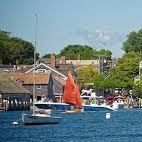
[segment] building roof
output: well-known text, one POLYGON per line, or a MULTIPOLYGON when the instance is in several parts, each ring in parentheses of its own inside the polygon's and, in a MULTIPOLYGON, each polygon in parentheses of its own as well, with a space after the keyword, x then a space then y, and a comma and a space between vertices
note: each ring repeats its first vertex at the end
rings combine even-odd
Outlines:
POLYGON ((0 80, 0 92, 8 94, 30 94, 30 92, 21 85, 9 79, 3 79, 5 80, 0 80))
POLYGON ((34 67, 34 65, 18 65, 19 69, 20 70, 15 70, 16 73, 20 72, 18 73, 24 73, 34 67))
MULTIPOLYGON (((34 73, 11 73, 11 77, 12 79, 17 81, 21 83, 22 84, 33 84, 34 82, 34 73)), ((50 75, 50 73, 35 73, 35 84, 48 84, 50 75)))
POLYGON ((57 64, 56 66, 56 70, 60 72, 66 76, 68 75, 69 69, 72 73, 73 76, 74 74, 75 66, 74 68, 73 64, 57 64))
POLYGON ((63 79, 63 78, 56 76, 53 78, 56 80, 63 86, 66 84, 66 80, 63 79))
MULTIPOLYGON (((44 63, 50 65, 51 63, 51 58, 41 58, 40 57, 39 62, 44 63)), ((55 60, 56 64, 59 64, 60 62, 60 58, 56 58, 55 60)))
POLYGON ((94 65, 98 66, 99 64, 99 60, 98 59, 96 60, 66 60, 66 61, 67 64, 71 63, 76 66, 77 65, 94 65))
POLYGON ((14 65, 0 65, 0 71, 7 72, 12 72, 16 70, 16 66, 14 65))
POLYGON ((0 69, 13 69, 14 67, 14 70, 16 66, 14 65, 0 65, 0 69))
MULTIPOLYGON (((59 75, 66 79, 67 77, 63 74, 57 70, 52 68, 49 66, 43 63, 38 64, 35 68, 36 69, 40 67, 48 68, 50 70, 58 75, 59 75)), ((34 67, 32 68, 25 73, 28 73, 33 72, 34 71, 34 67)))

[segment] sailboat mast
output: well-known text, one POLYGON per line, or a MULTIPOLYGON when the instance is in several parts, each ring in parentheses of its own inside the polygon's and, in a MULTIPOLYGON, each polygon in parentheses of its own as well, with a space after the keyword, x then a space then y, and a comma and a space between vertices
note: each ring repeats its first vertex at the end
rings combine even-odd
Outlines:
POLYGON ((35 96, 36 98, 35 93, 35 86, 36 88, 35 83, 35 74, 36 60, 36 53, 37 39, 37 14, 35 14, 35 29, 34 42, 34 47, 35 45, 34 50, 34 73, 33 86, 33 114, 35 114, 35 96))

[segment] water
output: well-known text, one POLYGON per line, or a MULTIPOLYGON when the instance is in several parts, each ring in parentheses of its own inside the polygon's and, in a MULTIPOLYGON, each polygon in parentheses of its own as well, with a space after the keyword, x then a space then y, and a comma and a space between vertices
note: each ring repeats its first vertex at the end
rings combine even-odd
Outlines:
POLYGON ((106 113, 108 112, 85 112, 78 114, 65 114, 57 112, 54 114, 57 116, 61 116, 62 120, 60 124, 41 125, 27 126, 21 124, 13 127, 12 122, 15 120, 19 119, 22 112, 1 112, 0 115, 0 142, 142 142, 142 109, 131 109, 129 110, 120 110, 115 112, 111 112, 111 117, 110 119, 106 119, 106 113))

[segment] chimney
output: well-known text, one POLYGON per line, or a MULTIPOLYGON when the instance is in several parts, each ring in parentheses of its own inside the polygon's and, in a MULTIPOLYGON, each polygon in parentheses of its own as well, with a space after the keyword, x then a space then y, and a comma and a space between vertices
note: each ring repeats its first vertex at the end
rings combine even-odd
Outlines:
POLYGON ((3 59, 1 57, 0 59, 0 65, 4 64, 3 63, 3 59))
POLYGON ((80 60, 80 55, 78 53, 77 60, 80 60))
POLYGON ((61 59, 61 64, 66 64, 66 61, 65 56, 62 56, 61 59))
POLYGON ((20 64, 19 63, 19 60, 17 58, 16 60, 16 65, 20 64))
POLYGON ((55 69, 56 64, 56 60, 55 55, 51 55, 51 67, 55 69))

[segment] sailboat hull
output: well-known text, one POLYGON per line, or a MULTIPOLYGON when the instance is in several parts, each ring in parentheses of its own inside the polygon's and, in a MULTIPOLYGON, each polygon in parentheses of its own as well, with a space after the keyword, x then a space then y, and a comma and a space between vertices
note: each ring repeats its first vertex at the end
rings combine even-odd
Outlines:
MULTIPOLYGON (((63 111, 67 110, 71 110, 72 106, 68 104, 64 103, 60 103, 48 102, 38 102, 40 103, 36 102, 35 105, 37 108, 42 109, 49 109, 63 111)), ((113 111, 115 110, 111 107, 106 105, 83 105, 83 110, 86 111, 113 111)))
POLYGON ((35 105, 38 109, 47 109, 58 110, 62 111, 69 110, 71 109, 71 105, 65 103, 61 103, 47 102, 36 102, 35 105))
POLYGON ((24 114, 22 116, 22 120, 25 125, 30 125, 45 124, 57 124, 61 121, 61 117, 53 117, 49 115, 42 115, 40 114, 36 115, 38 114, 34 115, 24 114))

